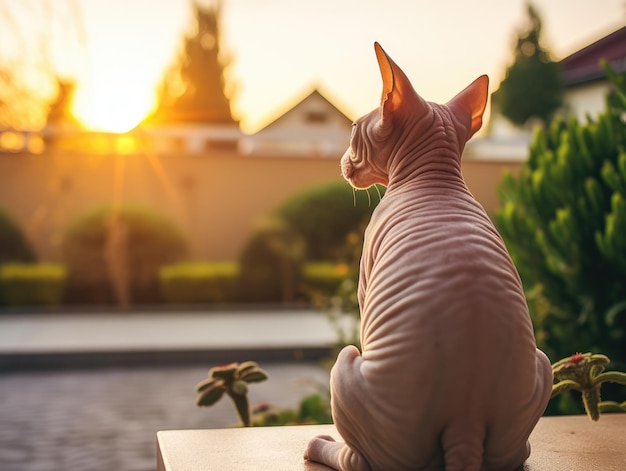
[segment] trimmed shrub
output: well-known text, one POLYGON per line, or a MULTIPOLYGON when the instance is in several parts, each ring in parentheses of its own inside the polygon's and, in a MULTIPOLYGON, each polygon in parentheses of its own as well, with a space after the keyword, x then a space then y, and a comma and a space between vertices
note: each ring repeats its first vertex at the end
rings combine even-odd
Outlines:
POLYGON ((64 235, 62 247, 63 256, 69 271, 69 285, 71 301, 77 303, 108 304, 116 301, 123 305, 132 302, 158 302, 163 300, 160 293, 159 272, 160 266, 180 261, 188 254, 187 241, 180 229, 162 214, 150 208, 129 205, 121 207, 114 213, 112 206, 104 206, 78 216, 70 225, 64 235))
POLYGON ((337 291, 344 280, 348 277, 357 276, 351 270, 349 266, 343 263, 329 262, 311 262, 304 265, 303 278, 303 284, 308 292, 320 292, 328 296, 332 295, 337 291))
POLYGON ((306 242, 306 259, 313 261, 336 260, 342 248, 349 233, 357 229, 364 221, 368 221, 372 212, 380 200, 379 195, 384 193, 383 187, 366 191, 356 191, 346 182, 341 179, 312 187, 290 198, 275 211, 274 215, 283 220, 303 237, 306 242))
POLYGON ((161 286, 161 291, 166 302, 175 304, 198 303, 220 303, 234 301, 236 296, 236 290, 239 272, 239 268, 236 262, 200 262, 196 263, 184 263, 162 266, 159 273, 161 286))
POLYGON ((6 212, 0 208, 0 264, 11 262, 34 262, 36 258, 34 253, 22 231, 12 217, 6 212))
POLYGON ((62 303, 67 277, 67 271, 63 265, 55 264, 22 264, 13 263, 0 265, 0 303, 10 306, 58 306, 62 303))
POLYGON ((305 251, 303 238, 283 221, 276 219, 269 219, 262 222, 253 233, 243 250, 240 260, 240 271, 239 300, 246 302, 292 302, 299 298, 300 293, 298 289, 301 282, 305 251))

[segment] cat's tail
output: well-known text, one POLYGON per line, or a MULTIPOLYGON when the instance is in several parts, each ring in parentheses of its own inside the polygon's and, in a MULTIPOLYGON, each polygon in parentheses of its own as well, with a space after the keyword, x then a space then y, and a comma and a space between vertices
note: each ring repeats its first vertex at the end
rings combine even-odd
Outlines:
POLYGON ((547 356, 540 350, 536 348, 534 360, 536 364, 535 377, 535 388, 532 395, 523 404, 521 410, 503 424, 496 430, 492 430, 490 443, 492 451, 496 449, 498 453, 490 453, 485 462, 487 469, 516 469, 522 465, 530 455, 531 450, 529 440, 530 435, 544 412, 549 401, 551 394, 553 379, 551 364, 547 356), (494 447, 494 440, 499 441, 498 445, 494 447))
POLYGON ((484 422, 476 421, 466 423, 458 422, 443 431, 441 438, 444 455, 445 471, 479 471, 483 470, 484 445, 486 433, 484 422))
POLYGON ((359 420, 365 419, 367 425, 367 405, 363 403, 363 379, 360 373, 359 367, 361 360, 360 352, 353 346, 346 346, 339 354, 336 362, 331 373, 331 400, 334 422, 337 429, 344 440, 350 444, 339 442, 329 436, 317 436, 310 441, 304 455, 305 459, 321 463, 333 469, 355 471, 371 471, 371 467, 362 453, 357 450, 359 445, 363 446, 369 437, 367 430, 359 420))
POLYGON ((501 417, 497 429, 491 424, 489 431, 484 421, 467 419, 455 422, 443 431, 441 438, 446 471, 470 471, 512 469, 518 469, 530 455, 529 436, 544 412, 550 397, 553 379, 550 361, 542 351, 536 349, 535 359, 536 364, 535 377, 535 388, 533 394, 524 402, 524 407, 509 418, 501 417), (494 438, 498 442, 494 449, 494 438), (490 439, 486 440, 488 434, 490 439))

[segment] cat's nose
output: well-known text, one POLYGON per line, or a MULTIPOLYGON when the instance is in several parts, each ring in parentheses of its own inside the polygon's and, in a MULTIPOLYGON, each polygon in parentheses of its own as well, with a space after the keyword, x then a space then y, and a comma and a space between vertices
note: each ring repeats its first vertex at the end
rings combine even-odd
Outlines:
POLYGON ((355 156, 354 152, 352 148, 353 147, 348 147, 346 151, 344 153, 341 160, 354 160, 355 156))
POLYGON ((341 168, 341 172, 344 178, 348 180, 352 175, 354 169, 351 158, 354 155, 350 149, 344 153, 340 163, 341 168))

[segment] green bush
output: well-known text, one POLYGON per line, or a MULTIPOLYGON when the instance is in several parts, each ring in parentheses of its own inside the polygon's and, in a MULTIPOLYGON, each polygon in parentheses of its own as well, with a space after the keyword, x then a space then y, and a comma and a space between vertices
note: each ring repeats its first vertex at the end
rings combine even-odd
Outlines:
POLYGON ((353 190, 349 184, 343 180, 339 180, 314 186, 299 193, 289 199, 276 210, 274 215, 283 220, 306 240, 307 259, 313 261, 336 260, 345 242, 347 235, 358 228, 363 222, 368 220, 379 201, 379 195, 385 191, 381 186, 379 190, 358 191, 353 190))
POLYGON ((202 263, 184 263, 162 266, 159 273, 162 293, 166 301, 174 304, 197 303, 216 303, 229 302, 235 300, 239 270, 237 262, 204 262, 202 263))
POLYGON ((498 225, 528 291, 529 304, 537 332, 538 343, 553 358, 564 358, 575 352, 602 352, 621 365, 626 364, 626 229, 626 125, 623 120, 626 109, 626 80, 606 69, 617 91, 601 115, 582 124, 575 119, 553 121, 548 129, 536 131, 527 162, 516 179, 508 175, 501 187, 503 208, 497 215, 498 225))
POLYGON ((0 302, 9 306, 58 306, 62 303, 66 282, 67 272, 64 266, 57 264, 22 264, 13 263, 0 265, 0 302))
POLYGON ((177 226, 156 210, 139 206, 121 206, 114 212, 111 206, 101 207, 78 216, 70 225, 64 235, 62 246, 62 253, 69 272, 70 295, 72 302, 106 304, 116 302, 158 302, 162 300, 159 287, 159 270, 161 266, 183 260, 188 254, 187 240, 177 226))
POLYGON ((246 302, 292 302, 298 299, 300 293, 298 288, 301 284, 302 268, 304 261, 304 242, 301 236, 297 233, 283 221, 276 219, 269 219, 262 222, 254 231, 243 250, 240 259, 240 269, 239 300, 246 302))
POLYGON ((0 264, 11 262, 35 262, 35 255, 33 251, 20 228, 10 215, 0 208, 0 264))

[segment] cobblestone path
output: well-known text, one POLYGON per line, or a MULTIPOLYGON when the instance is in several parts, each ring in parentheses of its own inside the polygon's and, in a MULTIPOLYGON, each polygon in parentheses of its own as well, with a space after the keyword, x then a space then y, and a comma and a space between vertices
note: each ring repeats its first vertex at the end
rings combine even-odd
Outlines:
MULTIPOLYGON (((156 432, 160 430, 183 429, 221 428, 236 425, 237 417, 227 397, 211 408, 198 408, 195 404, 195 385, 206 377, 208 368, 181 367, 78 371, 15 372, 0 375, 0 471, 153 471, 156 467, 156 432)), ((261 364, 271 377, 267 382, 250 385, 250 404, 267 402, 282 408, 295 408, 300 399, 306 395, 328 387, 329 372, 317 364, 297 363, 261 364)))

